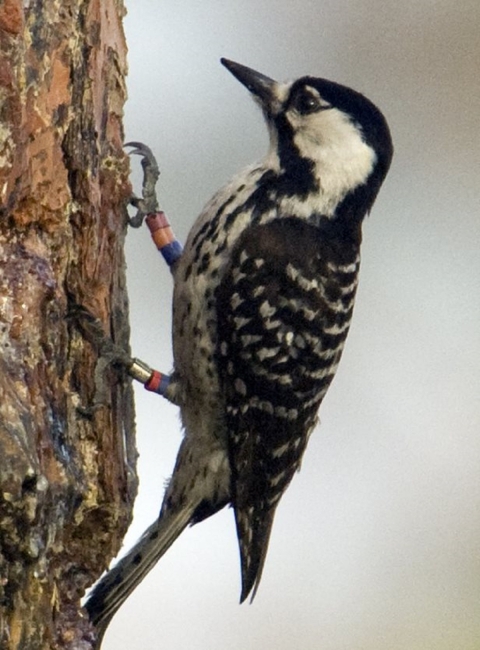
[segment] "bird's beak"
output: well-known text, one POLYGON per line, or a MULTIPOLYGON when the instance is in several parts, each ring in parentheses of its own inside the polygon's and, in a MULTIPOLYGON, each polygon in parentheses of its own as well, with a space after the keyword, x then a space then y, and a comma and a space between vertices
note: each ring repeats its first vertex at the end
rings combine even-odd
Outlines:
POLYGON ((271 113, 277 99, 276 94, 278 83, 274 80, 248 67, 224 58, 222 58, 221 63, 249 90, 259 101, 264 110, 268 113, 271 113))

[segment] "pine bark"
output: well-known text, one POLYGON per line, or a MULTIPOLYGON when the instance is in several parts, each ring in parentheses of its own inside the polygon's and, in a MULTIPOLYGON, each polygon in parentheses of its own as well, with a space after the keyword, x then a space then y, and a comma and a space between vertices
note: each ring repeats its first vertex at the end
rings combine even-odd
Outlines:
POLYGON ((131 382, 112 370, 107 373, 107 396, 97 405, 95 381, 96 353, 68 315, 73 304, 82 304, 101 320, 108 335, 127 349, 129 333, 123 246, 126 229, 126 201, 129 194, 128 161, 123 152, 122 110, 125 99, 126 47, 122 28, 123 0, 0 0, 0 646, 2 650, 89 649, 94 646, 92 630, 79 605, 85 589, 98 577, 118 551, 130 519, 137 486, 131 382))

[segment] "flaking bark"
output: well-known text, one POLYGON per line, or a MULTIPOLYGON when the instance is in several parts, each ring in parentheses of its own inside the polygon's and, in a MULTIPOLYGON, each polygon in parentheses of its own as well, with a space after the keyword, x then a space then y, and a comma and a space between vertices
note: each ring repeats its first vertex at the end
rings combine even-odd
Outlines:
POLYGON ((0 0, 0 579, 0 646, 2 650, 87 649, 93 648, 92 630, 80 611, 80 599, 86 587, 96 579, 117 552, 129 522, 136 488, 132 393, 130 382, 112 371, 107 378, 108 402, 94 406, 96 353, 67 316, 71 305, 79 302, 103 321, 106 332, 119 344, 128 347, 128 317, 123 250, 125 231, 125 202, 130 192, 127 160, 123 152, 122 108, 125 100, 126 48, 122 26, 123 0, 0 0))

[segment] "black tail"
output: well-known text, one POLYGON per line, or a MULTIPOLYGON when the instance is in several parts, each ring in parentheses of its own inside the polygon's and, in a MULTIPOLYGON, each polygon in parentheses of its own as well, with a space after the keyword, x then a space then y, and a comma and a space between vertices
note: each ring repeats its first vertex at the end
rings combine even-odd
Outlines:
POLYGON ((263 510, 258 513, 249 513, 248 509, 236 510, 235 513, 239 543, 241 562, 242 588, 240 602, 244 602, 252 591, 251 601, 253 601, 259 586, 266 557, 275 511, 275 507, 267 511, 263 510))
POLYGON ((196 506, 186 504, 181 510, 174 513, 168 512, 150 526, 135 545, 96 585, 89 596, 85 606, 91 620, 96 629, 97 635, 97 648, 100 647, 102 638, 111 620, 117 611, 142 580, 173 543, 189 523, 196 506))

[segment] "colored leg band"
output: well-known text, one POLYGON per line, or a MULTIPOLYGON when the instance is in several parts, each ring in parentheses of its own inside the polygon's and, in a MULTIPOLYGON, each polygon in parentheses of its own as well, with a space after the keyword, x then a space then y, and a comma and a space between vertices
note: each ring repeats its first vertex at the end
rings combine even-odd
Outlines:
POLYGON ((138 359, 134 358, 128 370, 131 377, 143 384, 146 390, 147 390, 164 396, 170 382, 170 377, 151 368, 146 364, 138 359))
POLYGON ((153 240, 157 248, 164 258, 169 267, 180 257, 183 250, 182 246, 175 236, 164 212, 161 211, 156 213, 148 215, 146 219, 146 223, 150 231, 153 240))
POLYGON ((144 385, 145 389, 149 391, 154 392, 161 395, 165 395, 167 389, 170 381, 170 377, 161 373, 158 371, 154 370, 151 377, 144 385))

